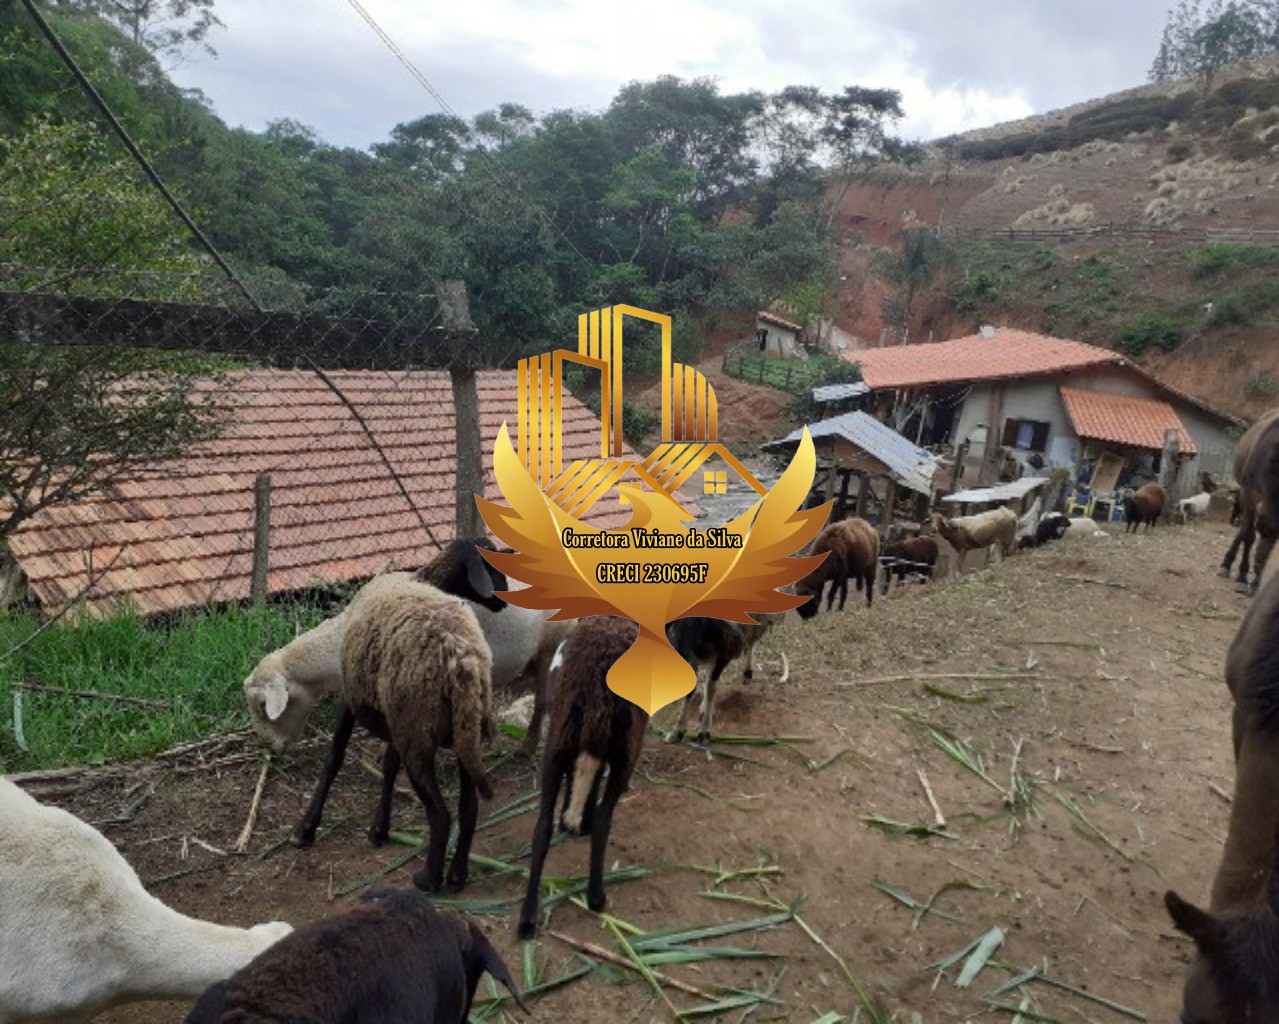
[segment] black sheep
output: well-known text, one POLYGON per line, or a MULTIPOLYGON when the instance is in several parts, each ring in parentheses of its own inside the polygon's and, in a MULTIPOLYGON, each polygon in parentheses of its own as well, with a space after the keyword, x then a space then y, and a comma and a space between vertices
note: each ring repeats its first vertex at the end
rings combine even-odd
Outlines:
POLYGON ((1070 519, 1060 512, 1053 512, 1043 516, 1040 520, 1033 535, 1023 536, 1018 543, 1018 548, 1038 547, 1050 541, 1058 541, 1063 537, 1070 527, 1070 519))
POLYGON ((304 926, 267 949, 229 979, 207 988, 186 1019, 186 1024, 250 1024, 270 1022, 297 1024, 459 1024, 467 1020, 480 977, 487 971, 524 1007, 505 963, 477 926, 456 914, 439 912, 423 897, 412 890, 382 889, 368 892, 359 904, 345 913, 304 926))

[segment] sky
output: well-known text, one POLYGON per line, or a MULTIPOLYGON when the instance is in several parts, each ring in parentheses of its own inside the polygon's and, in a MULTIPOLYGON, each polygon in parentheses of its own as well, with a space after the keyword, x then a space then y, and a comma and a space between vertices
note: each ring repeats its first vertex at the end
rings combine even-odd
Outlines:
MULTIPOLYGON (((1027 116, 1144 83, 1171 0, 627 0, 358 0, 454 112, 466 118, 505 102, 520 102, 538 114, 561 108, 603 109, 624 83, 667 75, 715 78, 722 91, 774 91, 791 84, 815 85, 830 93, 854 85, 899 89, 906 115, 897 130, 905 139, 924 140, 1027 116)), ((194 57, 171 71, 179 85, 201 89, 225 122, 257 131, 282 116, 310 125, 329 144, 362 148, 386 138, 392 126, 443 109, 360 17, 350 0, 216 0, 215 11, 226 27, 209 35, 218 57, 194 57)))

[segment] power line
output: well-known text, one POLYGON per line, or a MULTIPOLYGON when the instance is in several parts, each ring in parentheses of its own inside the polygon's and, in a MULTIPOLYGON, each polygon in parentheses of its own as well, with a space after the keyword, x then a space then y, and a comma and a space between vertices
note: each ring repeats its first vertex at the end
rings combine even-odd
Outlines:
MULTIPOLYGON (((452 108, 440 93, 399 47, 367 10, 359 0, 346 0, 349 4, 373 31, 392 54, 435 101, 445 113, 459 121, 466 122, 452 108)), ((488 174, 498 186, 509 185, 517 191, 522 191, 517 177, 506 170, 484 149, 475 150, 488 174), (508 180, 503 181, 494 170, 495 165, 508 180)), ((544 225, 556 235, 585 263, 593 266, 593 261, 586 257, 565 232, 536 201, 529 200, 529 205, 544 225)))
POLYGON ((126 129, 68 51, 56 33, 37 8, 33 0, 23 0, 24 6, 41 31, 86 94, 105 118, 144 173, 199 244, 213 259, 257 312, 264 312, 262 307, 213 244, 195 223, 130 136, 126 129))

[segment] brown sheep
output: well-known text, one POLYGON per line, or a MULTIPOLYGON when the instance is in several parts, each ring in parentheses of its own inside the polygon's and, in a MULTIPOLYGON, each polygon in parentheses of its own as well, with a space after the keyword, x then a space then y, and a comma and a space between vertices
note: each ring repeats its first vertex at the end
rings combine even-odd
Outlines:
POLYGON ((1235 588, 1242 593, 1255 592, 1260 582, 1272 548, 1279 535, 1279 408, 1267 413, 1244 434, 1236 447, 1234 473, 1238 489, 1232 523, 1239 526, 1221 566, 1221 575, 1228 577, 1236 554, 1242 544, 1242 556, 1235 588), (1250 585, 1248 578, 1252 548, 1258 534, 1260 538, 1251 568, 1253 577, 1250 585))
POLYGON ((1140 525, 1144 523, 1148 533, 1169 503, 1168 491, 1159 484, 1149 483, 1123 498, 1124 518, 1127 525, 1124 533, 1135 532, 1140 525))
POLYGON ((1232 741, 1236 768, 1228 831, 1206 912, 1188 903, 1169 890, 1164 901, 1177 927, 1196 941, 1197 955, 1185 981, 1182 1020, 1203 1024, 1236 1024, 1241 1021, 1279 1021, 1279 967, 1273 953, 1279 945, 1279 841, 1279 800, 1275 799, 1274 782, 1279 770, 1279 583, 1272 576, 1265 584, 1245 616, 1226 656, 1226 679, 1233 701, 1232 741))
POLYGON ((879 570, 879 537, 873 526, 864 519, 855 517, 830 524, 824 528, 813 543, 811 554, 816 555, 829 552, 828 557, 795 586, 795 593, 811 598, 797 609, 802 618, 809 619, 819 612, 823 589, 829 582, 830 588, 826 608, 828 612, 832 609, 837 589, 840 595, 839 608, 844 609, 848 592, 849 578, 853 579, 858 590, 864 589, 868 608, 872 605, 874 586, 879 570))
POLYGON ((891 579, 895 575, 899 584, 909 573, 921 573, 931 578, 939 553, 936 537, 911 537, 904 540, 886 545, 883 550, 883 557, 886 561, 883 576, 882 593, 887 593, 891 579))
POLYGON ((1012 554, 1016 547, 1017 514, 1008 507, 999 507, 979 514, 951 519, 938 515, 934 517, 936 532, 956 549, 961 557, 966 552, 990 547, 997 544, 1003 557, 1012 554))
POLYGON ((555 804, 562 785, 568 784, 560 826, 571 833, 592 835, 586 905, 600 912, 606 903, 603 881, 605 855, 614 809, 628 785, 641 751, 649 716, 642 708, 610 691, 606 680, 609 669, 633 644, 640 629, 630 620, 613 616, 594 616, 583 619, 576 630, 563 642, 552 663, 548 717, 549 725, 542 763, 539 812, 533 835, 528 885, 519 916, 518 938, 532 938, 536 930, 541 875, 552 836, 555 804), (605 766, 609 771, 601 799, 595 804, 605 766))

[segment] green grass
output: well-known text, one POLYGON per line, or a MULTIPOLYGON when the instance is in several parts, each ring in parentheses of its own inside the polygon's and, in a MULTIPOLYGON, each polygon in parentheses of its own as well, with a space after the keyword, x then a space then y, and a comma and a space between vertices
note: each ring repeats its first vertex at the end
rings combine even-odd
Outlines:
POLYGON ((278 605, 261 609, 230 607, 195 610, 152 623, 128 614, 100 621, 86 619, 52 626, 16 653, 7 653, 35 633, 39 621, 28 613, 0 613, 0 772, 113 762, 151 755, 185 742, 246 727, 249 722, 240 684, 261 657, 321 620, 323 612, 307 605, 278 605), (164 706, 147 706, 109 699, 23 691, 22 725, 28 752, 21 749, 13 728, 14 683, 74 691, 89 691, 159 702, 164 706))

